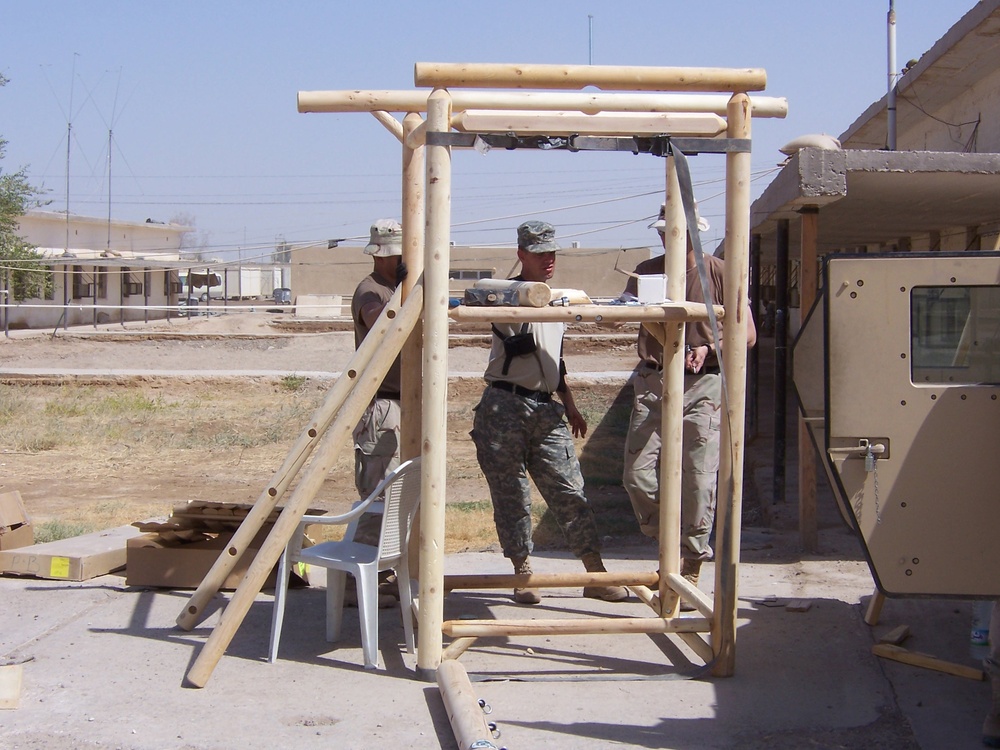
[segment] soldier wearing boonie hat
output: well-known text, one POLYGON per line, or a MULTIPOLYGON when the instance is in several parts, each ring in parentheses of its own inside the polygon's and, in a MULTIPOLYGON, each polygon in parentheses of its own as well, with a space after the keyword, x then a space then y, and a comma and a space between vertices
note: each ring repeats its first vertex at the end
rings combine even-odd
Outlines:
MULTIPOLYGON (((715 555, 709 542, 714 524, 721 420, 721 360, 711 328, 707 323, 687 323, 685 327, 686 348, 682 435, 683 468, 681 494, 681 573, 692 585, 697 585, 702 562, 715 555)), ((633 374, 633 407, 625 447, 623 481, 642 532, 656 539, 659 533, 659 474, 663 355, 662 345, 641 326, 636 344, 640 361, 633 374)), ((705 299, 697 268, 689 229, 687 238, 685 300, 704 304, 705 299)), ((724 260, 707 254, 704 258, 713 303, 724 304, 724 260)), ((660 255, 641 262, 634 271, 639 275, 664 274, 666 256, 660 255)), ((661 205, 659 217, 648 226, 658 231, 665 250, 665 205, 661 205)), ((748 346, 754 346, 756 331, 748 310, 748 346)), ((630 276, 623 296, 637 294, 637 281, 630 276)), ((705 232, 710 226, 696 211, 697 229, 705 232)), ((690 611, 695 607, 683 601, 680 609, 690 611)))
MULTIPOLYGON (((489 485, 498 537, 505 556, 511 559, 516 574, 531 574, 532 534, 530 476, 558 522, 573 553, 580 558, 589 572, 605 572, 593 510, 584 493, 584 484, 572 437, 586 435, 587 423, 578 410, 565 379, 566 370, 562 357, 564 323, 494 324, 490 359, 484 378, 488 384, 476 409, 471 435, 476 446, 478 461, 489 485)), ((517 229, 518 255, 523 270, 516 281, 546 282, 553 276, 556 252, 555 229, 547 222, 533 220, 522 223, 517 229)), ((619 602, 628 598, 627 588, 616 586, 586 586, 584 596, 619 602)), ((515 602, 537 605, 541 599, 538 590, 527 586, 514 589, 515 602)))
MULTIPOLYGON (((399 465, 400 399, 401 374, 400 359, 398 355, 379 387, 376 395, 365 411, 353 432, 355 452, 355 484, 361 498, 367 498, 382 479, 399 465)), ((351 307, 357 347, 368 334, 397 287, 406 278, 406 268, 402 261, 402 226, 396 219, 380 219, 371 224, 369 241, 363 252, 373 257, 373 271, 359 283, 352 298, 351 307)), ((381 526, 381 515, 364 514, 359 521, 354 539, 359 542, 378 545, 381 526)), ((380 606, 393 605, 380 594, 380 606)))

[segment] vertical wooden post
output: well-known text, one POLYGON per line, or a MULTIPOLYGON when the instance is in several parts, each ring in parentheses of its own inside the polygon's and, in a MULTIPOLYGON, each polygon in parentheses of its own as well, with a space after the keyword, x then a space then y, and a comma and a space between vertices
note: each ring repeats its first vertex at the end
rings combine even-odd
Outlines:
MULTIPOLYGON (((659 488, 660 500, 659 525, 660 615, 666 616, 676 611, 677 597, 665 597, 667 574, 679 574, 680 554, 681 491, 683 428, 684 360, 685 323, 664 323, 661 416, 661 442, 659 488)), ((667 277, 667 297, 672 300, 686 300, 686 269, 687 229, 674 156, 666 159, 666 190, 664 266, 667 277)))
MULTIPOLYGON (((402 152, 402 188, 403 262, 407 265, 408 275, 403 284, 403 299, 406 299, 424 270, 424 220, 425 150, 423 146, 411 148, 404 145, 402 152)), ((421 381, 422 349, 422 325, 418 322, 404 347, 402 354, 402 375, 405 386, 401 395, 401 409, 403 417, 401 428, 401 457, 405 460, 420 455, 421 394, 418 385, 421 381)), ((403 120, 403 143, 406 144, 406 136, 424 121, 419 114, 409 113, 403 120)))
POLYGON ((446 440, 448 355, 448 316, 450 241, 451 147, 433 142, 433 135, 450 131, 451 98, 446 89, 436 89, 428 97, 426 163, 427 214, 424 276, 423 423, 422 465, 419 550, 421 565, 419 580, 420 594, 417 672, 423 679, 432 680, 441 659, 444 587, 443 569, 446 491, 446 440))
MULTIPOLYGON (((408 296, 424 270, 425 172, 425 150, 423 145, 413 148, 407 146, 407 136, 424 122, 418 113, 409 113, 404 117, 402 125, 402 190, 403 260, 409 272, 403 284, 403 299, 408 296)), ((422 401, 421 397, 423 329, 422 324, 418 321, 402 350, 401 357, 402 384, 401 395, 401 459, 406 460, 420 455, 420 441, 422 418, 422 401)), ((419 580, 419 555, 420 519, 418 514, 414 519, 410 533, 409 568, 413 573, 413 578, 419 580)))
MULTIPOLYGON (((800 543, 805 552, 815 552, 818 548, 817 481, 816 453, 806 424, 800 413, 798 421, 798 478, 800 543)), ((801 221, 800 273, 799 281, 800 295, 800 326, 813 306, 816 296, 818 272, 817 265, 818 207, 811 206, 800 209, 801 221)))
MULTIPOLYGON (((737 596, 743 481, 747 346, 750 187, 751 157, 749 152, 726 154, 726 214, 724 286, 726 315, 723 331, 723 359, 727 376, 726 417, 722 422, 718 512, 716 531, 716 586, 712 633, 712 647, 717 659, 712 673, 716 676, 732 676, 735 666, 737 596)), ((731 99, 727 113, 729 138, 749 140, 751 131, 750 100, 746 93, 736 93, 731 99)))

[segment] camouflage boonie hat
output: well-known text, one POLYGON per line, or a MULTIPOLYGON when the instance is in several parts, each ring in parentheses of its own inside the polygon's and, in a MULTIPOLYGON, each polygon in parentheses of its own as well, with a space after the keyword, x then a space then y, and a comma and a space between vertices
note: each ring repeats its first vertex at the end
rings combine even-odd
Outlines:
POLYGON ((393 219, 380 219, 371 225, 370 232, 370 241, 363 251, 367 254, 380 257, 402 256, 402 228, 399 222, 393 219))
POLYGON ((517 229, 518 247, 532 253, 540 253, 553 252, 561 248, 555 241, 555 229, 551 224, 541 221, 533 220, 522 223, 517 229))

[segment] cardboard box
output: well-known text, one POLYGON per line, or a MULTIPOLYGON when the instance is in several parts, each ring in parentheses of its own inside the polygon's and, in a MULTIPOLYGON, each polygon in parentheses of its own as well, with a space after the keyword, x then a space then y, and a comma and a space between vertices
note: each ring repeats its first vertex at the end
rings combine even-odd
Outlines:
POLYGON ((5 574, 24 575, 42 578, 75 581, 87 580, 123 568, 126 563, 126 541, 140 533, 137 529, 130 525, 90 534, 9 550, 0 551, 0 572, 5 574))
POLYGON ((34 544, 34 530, 18 490, 0 494, 0 551, 30 546, 34 544))
MULTIPOLYGON (((235 533, 226 531, 195 541, 187 541, 179 538, 167 539, 156 533, 143 534, 128 541, 127 550, 126 584, 130 586, 145 586, 175 588, 198 588, 235 533)), ((256 536, 221 586, 221 590, 234 590, 240 583, 271 529, 271 525, 266 524, 256 536)), ((272 569, 264 583, 263 588, 273 588, 276 580, 276 569, 272 569)))
MULTIPOLYGON (((198 588, 251 509, 251 505, 195 501, 173 509, 171 518, 165 523, 138 522, 134 525, 146 533, 129 540, 127 548, 126 585, 174 588, 198 588)), ((281 509, 275 508, 221 586, 221 590, 234 590, 238 586, 273 527, 281 509)), ((263 588, 274 588, 276 577, 276 565, 266 578, 263 588)), ((303 578, 293 572, 290 582, 292 586, 305 584, 303 578)), ((308 513, 323 513, 311 509, 308 513)))

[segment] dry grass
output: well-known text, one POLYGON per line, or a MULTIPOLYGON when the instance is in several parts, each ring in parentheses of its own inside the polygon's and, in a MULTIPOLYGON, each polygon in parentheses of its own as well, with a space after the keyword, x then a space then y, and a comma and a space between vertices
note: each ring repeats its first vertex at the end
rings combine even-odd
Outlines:
MULTIPOLYGON (((270 480, 325 395, 328 386, 293 376, 274 381, 244 379, 228 381, 131 380, 123 383, 85 384, 67 382, 43 384, 7 383, 0 391, 1 490, 20 490, 42 541, 167 516, 173 507, 193 499, 253 503, 270 480)), ((592 427, 587 440, 580 443, 580 457, 602 534, 619 542, 636 539, 634 516, 620 485, 622 444, 630 403, 613 387, 579 388, 575 398, 592 427)), ((495 549, 497 542, 488 495, 468 433, 481 384, 453 391, 449 400, 448 502, 446 512, 446 551, 495 549)), ((342 513, 354 497, 352 448, 348 442, 312 506, 342 513)), ((562 547, 566 543, 543 502, 534 503, 536 547, 562 547)))

